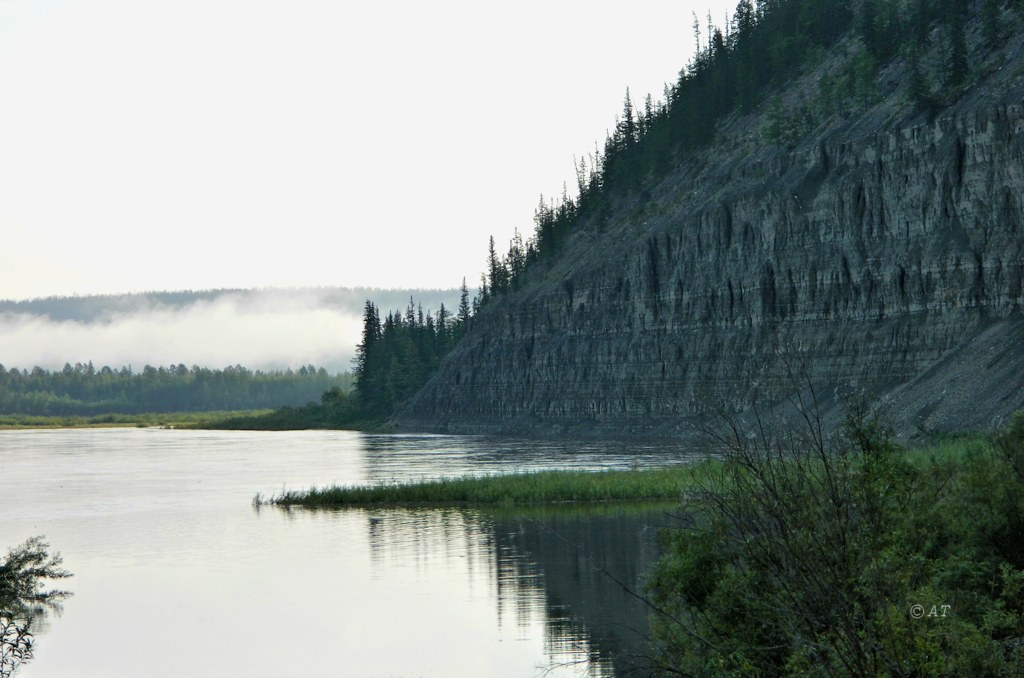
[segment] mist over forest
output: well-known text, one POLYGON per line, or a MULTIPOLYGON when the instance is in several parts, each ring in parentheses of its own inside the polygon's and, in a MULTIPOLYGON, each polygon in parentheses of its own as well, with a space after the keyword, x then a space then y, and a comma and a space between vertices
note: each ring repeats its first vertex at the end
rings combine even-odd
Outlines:
POLYGON ((110 367, 183 364, 216 367, 239 365, 258 370, 282 370, 311 364, 335 372, 351 370, 355 347, 360 337, 362 307, 368 298, 385 310, 405 308, 411 297, 426 310, 436 310, 442 303, 453 309, 458 303, 459 289, 439 290, 322 287, 284 289, 280 288, 158 292, 72 297, 53 297, 23 301, 0 301, 0 360, 6 367, 60 369, 66 364, 87 363, 110 367))

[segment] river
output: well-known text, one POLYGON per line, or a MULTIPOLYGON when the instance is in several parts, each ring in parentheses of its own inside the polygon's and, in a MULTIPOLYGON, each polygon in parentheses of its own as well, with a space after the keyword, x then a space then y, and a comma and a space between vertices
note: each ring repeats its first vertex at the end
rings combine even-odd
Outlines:
POLYGON ((382 677, 611 676, 645 663, 646 609, 615 581, 639 590, 644 572, 656 556, 655 529, 672 521, 672 512, 558 508, 540 510, 408 509, 289 510, 252 506, 252 496, 311 486, 488 474, 555 468, 599 469, 686 463, 687 457, 667 445, 563 444, 448 436, 372 435, 350 432, 216 432, 149 429, 0 431, 0 548, 5 550, 34 535, 44 535, 75 576, 60 584, 74 593, 38 630, 35 658, 14 674, 22 678, 208 676, 378 676, 382 677))

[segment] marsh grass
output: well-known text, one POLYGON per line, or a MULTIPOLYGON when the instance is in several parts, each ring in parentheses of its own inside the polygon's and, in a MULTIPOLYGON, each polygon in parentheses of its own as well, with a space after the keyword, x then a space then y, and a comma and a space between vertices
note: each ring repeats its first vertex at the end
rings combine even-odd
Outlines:
POLYGON ((706 470, 708 461, 697 464, 664 468, 606 471, 554 471, 430 480, 404 484, 383 484, 364 486, 339 486, 287 492, 268 498, 257 496, 253 503, 313 507, 392 505, 397 506, 467 505, 513 506, 558 503, 583 503, 680 501, 706 470))

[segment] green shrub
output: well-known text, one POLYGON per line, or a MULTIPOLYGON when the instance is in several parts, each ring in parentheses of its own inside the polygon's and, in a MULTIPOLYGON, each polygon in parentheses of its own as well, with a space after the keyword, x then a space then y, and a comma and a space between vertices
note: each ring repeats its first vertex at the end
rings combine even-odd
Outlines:
POLYGON ((756 441, 735 436, 719 476, 708 475, 691 505, 689 526, 664 536, 665 553, 647 582, 657 614, 654 623, 656 657, 665 674, 703 675, 972 676, 1017 675, 1024 659, 1024 575, 1021 571, 1021 510, 1024 493, 1024 417, 1019 416, 990 443, 965 446, 961 454, 938 459, 901 449, 869 416, 851 416, 840 439, 829 444, 813 431, 803 438, 766 429, 756 441))

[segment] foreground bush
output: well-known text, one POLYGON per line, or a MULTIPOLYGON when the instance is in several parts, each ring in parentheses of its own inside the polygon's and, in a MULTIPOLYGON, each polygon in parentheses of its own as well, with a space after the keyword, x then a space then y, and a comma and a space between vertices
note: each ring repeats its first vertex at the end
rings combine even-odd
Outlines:
POLYGON ((32 658, 34 640, 31 628, 33 621, 46 610, 55 608, 69 593, 59 590, 43 590, 43 581, 50 579, 63 579, 72 575, 61 567, 62 559, 59 553, 51 555, 48 551, 48 544, 40 537, 33 537, 21 545, 9 550, 6 557, 0 564, 0 678, 9 678, 20 665, 32 658))
POLYGON ((689 505, 686 526, 665 535, 665 552, 648 581, 652 602, 658 611, 654 625, 657 661, 664 675, 738 676, 986 676, 1021 675, 1024 653, 1024 414, 988 443, 966 447, 961 454, 945 460, 923 459, 893 444, 877 423, 862 415, 854 415, 837 441, 826 441, 811 421, 806 436, 780 435, 764 428, 756 441, 732 434, 720 473, 707 477, 689 505))

